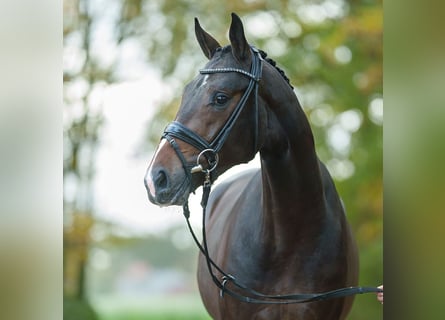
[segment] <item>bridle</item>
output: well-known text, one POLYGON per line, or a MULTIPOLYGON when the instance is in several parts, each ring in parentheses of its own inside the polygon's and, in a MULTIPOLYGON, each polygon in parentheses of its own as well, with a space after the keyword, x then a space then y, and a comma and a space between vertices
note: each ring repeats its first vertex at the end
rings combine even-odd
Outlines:
POLYGON ((242 97, 224 125, 213 140, 209 142, 179 122, 174 121, 167 125, 162 136, 168 141, 176 153, 182 164, 187 177, 192 187, 192 174, 200 172, 204 173, 203 192, 201 203, 203 209, 202 222, 202 246, 194 233, 189 220, 190 213, 187 200, 183 207, 183 212, 190 232, 196 244, 205 258, 209 273, 214 283, 220 290, 220 296, 229 295, 242 302, 258 304, 288 304, 310 302, 343 297, 358 294, 383 292, 383 289, 372 287, 348 287, 321 293, 278 295, 266 295, 249 288, 236 280, 234 276, 223 271, 210 257, 207 243, 206 230, 206 210, 208 198, 211 190, 211 186, 217 177, 216 169, 219 161, 218 153, 223 146, 251 94, 255 91, 255 108, 254 155, 258 147, 258 86, 262 73, 262 63, 263 59, 258 49, 251 45, 252 57, 251 72, 236 68, 200 69, 201 74, 227 73, 232 72, 240 73, 250 79, 248 86, 242 97), (191 145, 200 151, 195 166, 188 163, 175 140, 175 137, 191 145), (227 283, 231 283, 246 294, 241 294, 227 287, 227 283), (199 160, 204 156, 207 160, 208 166, 204 169, 199 160), (222 275, 221 281, 214 273, 213 268, 217 269, 222 275))
POLYGON ((175 151, 181 161, 187 177, 192 185, 191 174, 202 172, 209 178, 211 183, 216 180, 217 176, 216 168, 219 160, 218 153, 222 148, 239 116, 244 108, 252 92, 255 91, 255 110, 254 115, 255 119, 254 142, 254 147, 253 154, 257 152, 258 136, 258 84, 261 78, 262 70, 262 58, 258 49, 251 47, 252 53, 252 62, 250 72, 236 68, 226 68, 204 69, 199 70, 201 74, 228 73, 240 73, 250 79, 248 86, 237 105, 221 129, 212 141, 208 142, 203 138, 176 120, 167 125, 162 136, 168 141, 175 151), (191 167, 184 157, 180 149, 175 140, 175 137, 191 145, 200 151, 197 160, 196 166, 191 167), (206 157, 208 164, 208 168, 203 168, 199 161, 202 156, 206 157))

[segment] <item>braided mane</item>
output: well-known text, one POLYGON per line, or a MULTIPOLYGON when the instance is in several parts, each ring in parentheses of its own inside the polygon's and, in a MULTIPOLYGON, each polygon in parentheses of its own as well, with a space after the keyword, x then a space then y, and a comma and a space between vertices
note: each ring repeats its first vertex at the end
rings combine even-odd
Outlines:
MULTIPOLYGON (((258 49, 260 53, 262 58, 276 69, 281 75, 292 89, 294 89, 294 88, 291 84, 289 79, 286 75, 284 71, 276 65, 276 62, 272 59, 267 57, 267 53, 264 51, 260 49, 258 49)), ((225 53, 230 52, 230 46, 226 46, 222 48, 219 48, 215 51, 222 51, 225 53)))
POLYGON ((267 57, 267 53, 260 49, 258 49, 261 55, 261 57, 276 69, 286 81, 293 90, 294 88, 291 84, 289 79, 286 75, 284 71, 276 65, 276 62, 272 59, 267 57))

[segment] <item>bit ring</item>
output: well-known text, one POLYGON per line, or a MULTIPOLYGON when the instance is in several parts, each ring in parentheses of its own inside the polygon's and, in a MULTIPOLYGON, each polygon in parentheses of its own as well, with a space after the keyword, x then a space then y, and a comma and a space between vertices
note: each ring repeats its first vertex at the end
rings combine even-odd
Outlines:
POLYGON ((207 173, 205 172, 209 173, 216 169, 217 166, 219 161, 219 157, 217 152, 215 150, 211 149, 204 149, 204 150, 200 152, 198 156, 196 161, 197 165, 195 168, 199 166, 202 172, 207 173), (207 169, 203 169, 201 165, 200 164, 200 158, 208 152, 210 152, 214 154, 215 162, 213 163, 208 162, 211 167, 207 169))

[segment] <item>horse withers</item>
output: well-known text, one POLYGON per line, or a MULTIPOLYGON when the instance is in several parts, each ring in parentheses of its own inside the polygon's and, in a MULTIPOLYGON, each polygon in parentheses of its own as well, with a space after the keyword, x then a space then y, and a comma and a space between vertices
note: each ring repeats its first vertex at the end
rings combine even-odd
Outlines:
POLYGON ((299 304, 285 303, 249 303, 235 297, 251 294, 239 287, 227 284, 233 294, 226 294, 213 282, 210 267, 216 278, 223 277, 222 270, 253 291, 272 295, 280 295, 298 292, 302 293, 323 292, 356 285, 358 278, 358 259, 356 246, 340 200, 330 174, 316 155, 313 136, 309 123, 286 76, 265 53, 249 45, 246 39, 240 18, 233 13, 229 34, 230 45, 223 47, 195 21, 195 31, 198 42, 204 54, 209 60, 205 67, 185 88, 180 107, 175 119, 166 129, 145 176, 145 183, 150 201, 161 206, 186 205, 190 193, 203 184, 208 187, 221 173, 238 164, 247 162, 260 152, 261 169, 249 170, 220 184, 211 192, 206 209, 206 247, 208 255, 200 253, 198 267, 198 281, 201 297, 210 315, 215 319, 345 319, 353 302, 352 296, 299 304), (209 266, 209 257, 219 268, 209 266))

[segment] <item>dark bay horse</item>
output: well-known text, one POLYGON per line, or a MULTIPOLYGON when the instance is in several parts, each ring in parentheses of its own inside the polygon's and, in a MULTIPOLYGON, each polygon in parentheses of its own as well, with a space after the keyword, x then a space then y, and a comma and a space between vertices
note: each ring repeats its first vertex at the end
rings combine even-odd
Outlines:
MULTIPOLYGON (((242 21, 233 13, 229 34, 230 45, 223 47, 195 21, 196 36, 202 50, 209 61, 197 77, 186 86, 176 119, 166 129, 145 176, 145 183, 150 201, 161 206, 185 205, 190 193, 203 183, 207 185, 232 166, 249 161, 260 151, 261 169, 250 170, 218 185, 210 195, 207 207, 207 242, 209 254, 219 267, 245 285, 259 292, 276 295, 281 294, 322 292, 356 285, 358 278, 358 263, 357 250, 338 195, 330 174, 316 155, 313 136, 309 123, 286 76, 264 53, 249 45, 245 37, 242 21), (200 166, 192 168, 197 162, 200 166)), ((214 319, 345 319, 352 305, 353 296, 300 304, 249 304, 226 294, 221 299, 219 288, 212 282, 204 255, 200 253, 198 271, 199 289, 206 308, 214 319)), ((232 291, 241 293, 241 289, 233 287, 232 291)), ((216 276, 222 275, 215 269, 216 276)))

